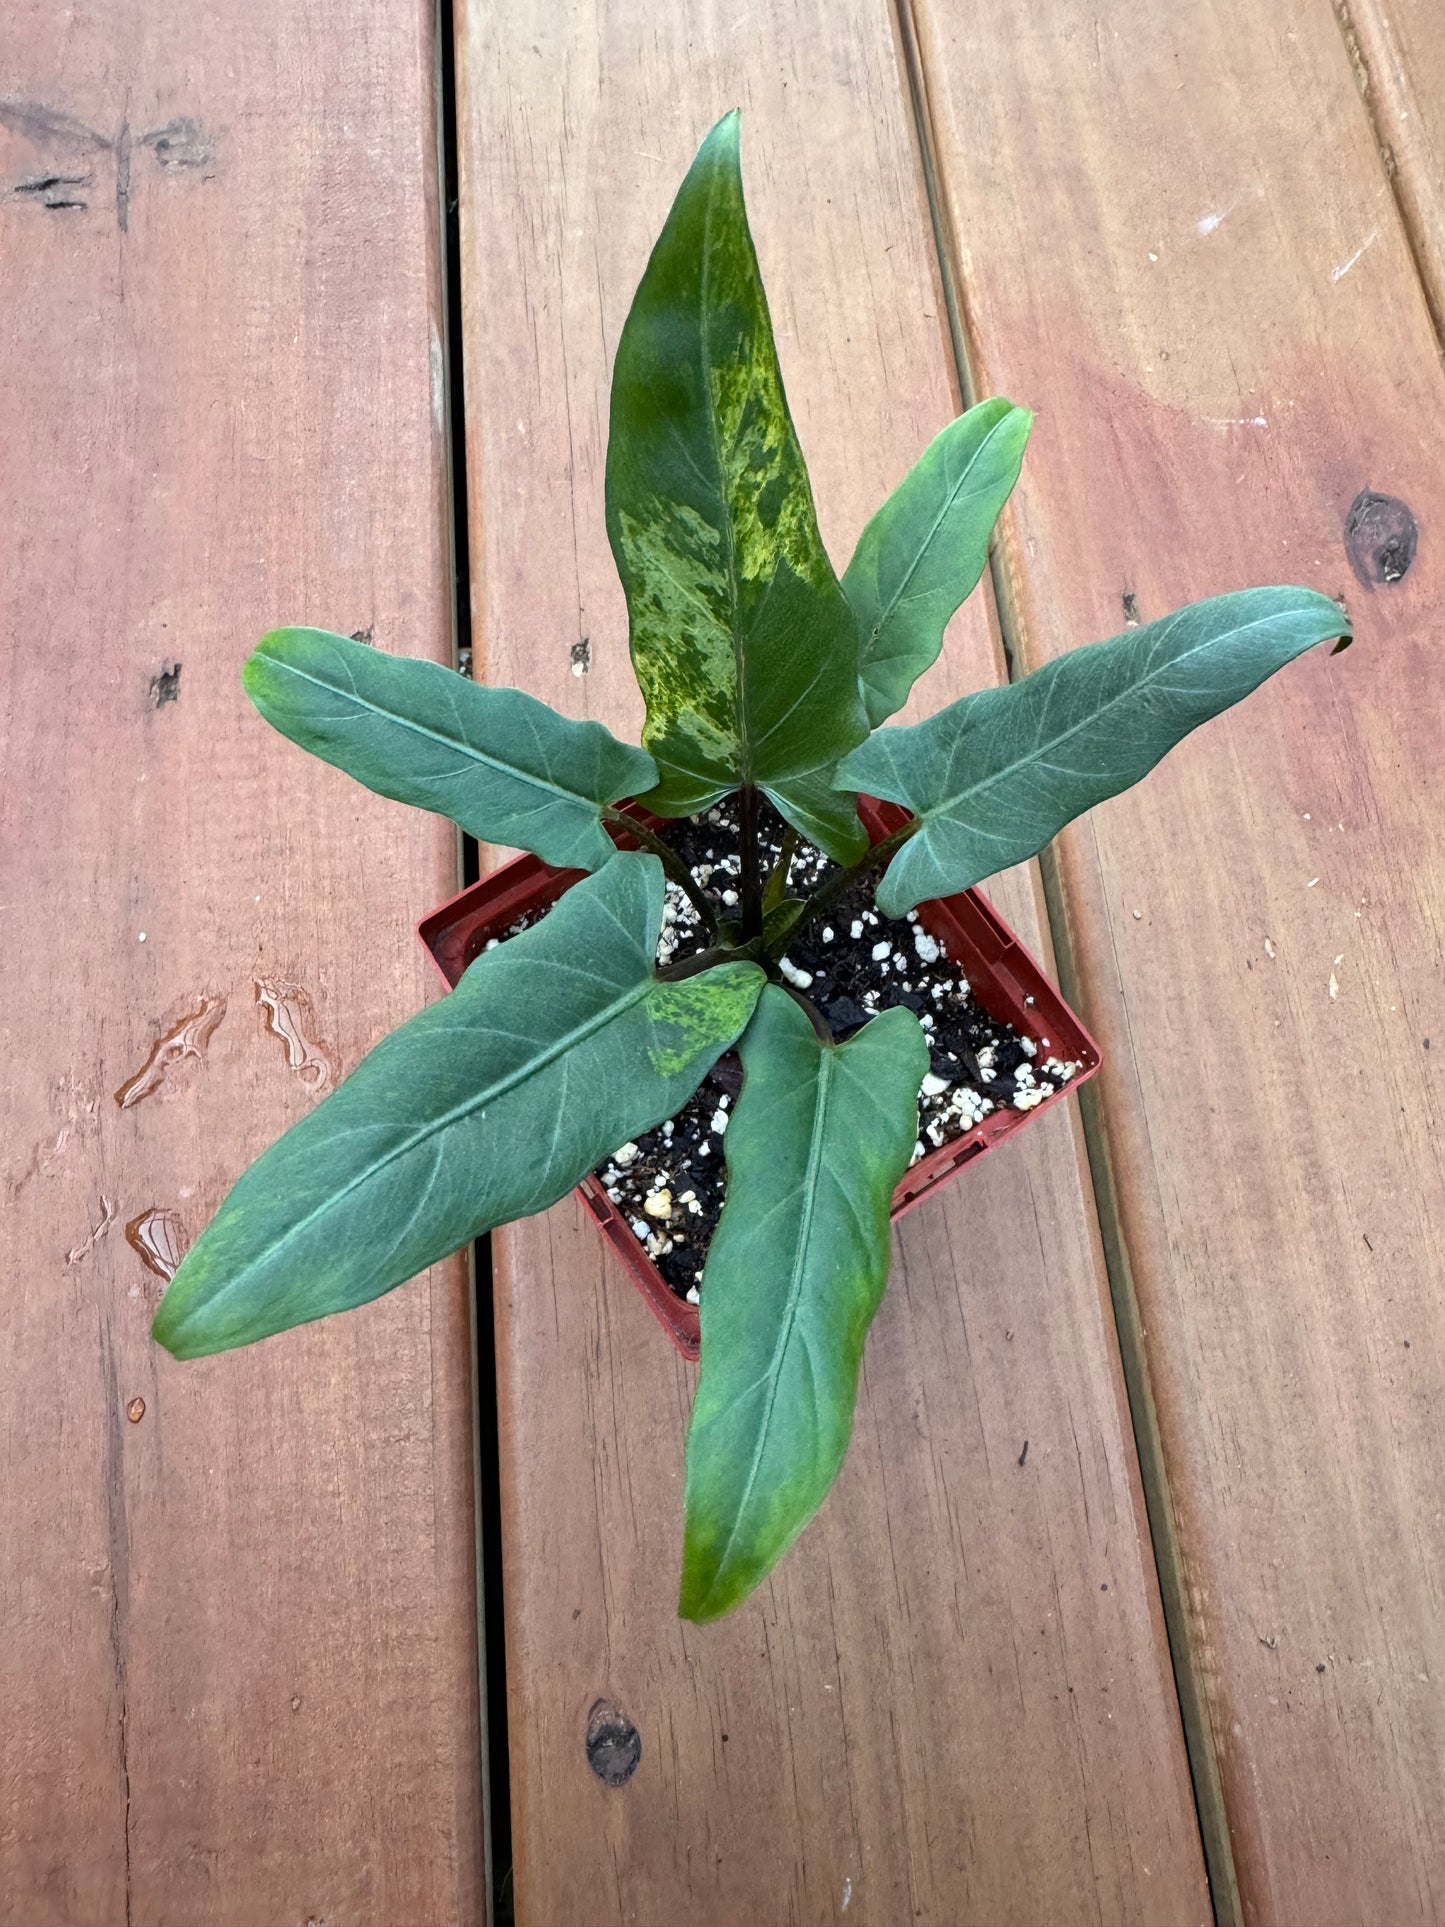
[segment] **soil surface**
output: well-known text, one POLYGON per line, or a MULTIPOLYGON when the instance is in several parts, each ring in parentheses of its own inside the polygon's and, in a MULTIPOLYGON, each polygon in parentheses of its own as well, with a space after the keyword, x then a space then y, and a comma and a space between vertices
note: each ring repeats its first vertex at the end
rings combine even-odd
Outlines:
MULTIPOLYGON (((994 1019, 974 1002, 968 981, 915 918, 887 919, 872 904, 876 877, 864 880, 788 945, 783 975, 821 1010, 840 1042, 882 1010, 901 1004, 915 1012, 929 1037, 931 1063, 920 1099, 920 1133, 912 1161, 965 1133, 998 1107, 1030 1110, 1063 1087, 1080 1069, 994 1019)), ((727 1053, 675 1117, 618 1149, 596 1174, 675 1295, 697 1303, 708 1244, 721 1212, 727 1183, 722 1139, 743 1078, 737 1053, 727 1053)), ((667 824, 658 834, 679 852, 724 918, 737 916, 740 887, 736 801, 731 798, 704 814, 667 824)), ((657 961, 664 966, 704 949, 706 940, 696 913, 681 889, 669 880, 657 961)), ((805 898, 836 867, 812 846, 801 842, 791 864, 788 895, 805 898)), ((780 853, 784 825, 766 802, 759 806, 765 877, 780 853)))

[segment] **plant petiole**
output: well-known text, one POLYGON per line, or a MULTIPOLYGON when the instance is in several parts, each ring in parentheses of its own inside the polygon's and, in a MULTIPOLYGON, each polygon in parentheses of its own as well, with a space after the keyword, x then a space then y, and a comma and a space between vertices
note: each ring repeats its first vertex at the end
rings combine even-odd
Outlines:
POLYGON ((841 899, 852 886, 886 864, 892 857, 921 827, 921 820, 915 817, 873 846, 854 865, 838 870, 809 897, 786 933, 782 948, 803 928, 841 899))
POLYGON ((741 865, 741 919, 745 935, 749 938, 762 935, 763 924, 758 833, 757 790, 750 784, 744 784, 739 793, 739 834, 741 865))
POLYGON ((706 894, 679 853, 634 817, 616 810, 603 810, 603 821, 608 827, 623 830, 662 862, 665 872, 685 893, 697 912, 709 937, 716 938, 718 931, 716 914, 706 894))

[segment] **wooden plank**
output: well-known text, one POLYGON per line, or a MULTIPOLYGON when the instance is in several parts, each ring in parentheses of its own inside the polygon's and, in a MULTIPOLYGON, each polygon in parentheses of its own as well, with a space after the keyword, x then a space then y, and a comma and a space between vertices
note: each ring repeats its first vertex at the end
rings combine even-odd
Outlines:
MULTIPOLYGON (((693 1383, 571 1202, 494 1240, 516 1897, 520 1921, 958 1920, 1204 1920, 1209 1906, 1075 1115, 1062 1108, 904 1224, 890 1292, 869 1344, 855 1443, 840 1485, 816 1525, 755 1602, 708 1630, 675 1619, 683 1437, 693 1383), (618 1704, 641 1732, 641 1766, 624 1790, 607 1789, 588 1772, 583 1735, 599 1698, 618 1704)), ((543 20, 522 4, 468 6, 459 40, 464 296, 476 654, 490 676, 632 732, 641 720, 627 659, 625 609, 604 538, 602 490, 610 360, 631 293, 694 145, 717 114, 740 100, 750 201, 787 379, 833 554, 844 559, 866 515, 956 406, 913 134, 886 14, 796 2, 782 7, 581 8, 543 20), (586 636, 592 667, 574 677, 571 650, 586 636)), ((926 702, 997 676, 998 658, 981 597, 961 620, 926 702)), ((1009 917, 1038 942, 1036 878, 1019 872, 998 893, 1009 917)))
POLYGON ((985 0, 968 14, 917 0, 916 20, 943 204, 977 380, 1037 407, 1040 419, 1003 557, 1014 645, 1027 664, 1121 625, 1125 600, 1145 621, 1192 597, 1244 583, 1295 578, 1348 597, 1360 638, 1346 656, 1317 653, 1185 746, 1133 796, 1106 806, 1061 843, 1058 865, 1076 970, 1106 1054, 1096 1165, 1118 1212, 1120 1278, 1157 1405, 1181 1550, 1194 1671, 1206 1696, 1246 1918, 1282 1922, 1437 1921, 1445 1910, 1445 1724, 1435 1683, 1445 1669, 1441 1508, 1439 1225, 1445 1200, 1439 1127, 1441 812, 1438 518, 1445 393, 1428 314, 1330 8, 1260 8, 1223 0, 1204 8, 985 0), (1408 502, 1421 526, 1418 558, 1401 581, 1365 584, 1352 573, 1342 534, 1354 497, 1367 486, 1408 502))
POLYGON ((1445 15, 1429 0, 1336 0, 1336 10, 1355 69, 1356 77, 1431 310, 1438 340, 1445 344, 1445 15))
POLYGON ((172 1236, 195 1235, 241 1168, 431 990, 409 924, 455 882, 455 838, 435 821, 371 798, 267 731, 243 699, 236 671, 251 641, 278 619, 314 619, 431 657, 450 650, 431 6, 359 0, 346 13, 228 3, 184 16, 134 0, 105 0, 76 14, 19 0, 0 23, 0 425, 3 832, 6 1272, 0 1570, 0 1919, 27 1923, 475 1920, 482 1911, 468 1284, 461 1260, 356 1315, 226 1358, 180 1367, 149 1343, 160 1282, 127 1241, 127 1222, 162 1211, 172 1236), (265 986, 293 1040, 268 1032, 265 986))

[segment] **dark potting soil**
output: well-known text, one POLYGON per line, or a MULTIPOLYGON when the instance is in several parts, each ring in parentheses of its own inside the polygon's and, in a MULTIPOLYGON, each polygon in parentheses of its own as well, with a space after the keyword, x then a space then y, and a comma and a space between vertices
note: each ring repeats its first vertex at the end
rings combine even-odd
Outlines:
MULTIPOLYGON (((872 905, 876 875, 857 885, 790 943, 781 967, 785 977, 823 1012, 837 1040, 843 1041, 878 1012, 902 1003, 918 1016, 930 1040, 930 1071, 920 1096, 919 1135, 912 1161, 959 1136, 1003 1105, 1028 1111, 1062 1088, 1081 1068, 1052 1056, 1047 1037, 1036 1043, 993 1018, 973 1001, 968 981, 914 916, 890 920, 872 905)), ((617 1149, 596 1173, 675 1295, 696 1303, 707 1251, 727 1190, 723 1138, 742 1083, 741 1061, 732 1051, 719 1061, 687 1104, 670 1120, 617 1149)), ((679 852, 724 918, 737 916, 740 887, 736 801, 730 798, 704 814, 666 824, 659 834, 679 852)), ((664 966, 704 949, 707 939, 683 890, 669 880, 657 961, 664 966)), ((806 898, 836 866, 812 846, 801 842, 791 864, 788 895, 806 898)), ((759 824, 765 877, 780 853, 784 824, 764 801, 759 824)))

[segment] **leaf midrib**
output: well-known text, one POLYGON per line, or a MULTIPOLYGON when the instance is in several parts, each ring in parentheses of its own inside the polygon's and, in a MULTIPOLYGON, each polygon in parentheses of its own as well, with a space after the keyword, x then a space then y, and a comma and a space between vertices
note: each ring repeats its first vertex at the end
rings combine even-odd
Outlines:
MULTIPOLYGON (((1156 679, 1192 659, 1193 655, 1245 635, 1252 629, 1265 626, 1279 618, 1266 615, 1228 631, 1208 637, 1133 681, 1090 712, 1045 742, 1035 744, 1031 750, 957 791, 939 798, 934 804, 922 806, 912 803, 927 829, 932 818, 978 795, 1032 763, 1037 762, 1107 714, 1112 708, 1133 698, 1156 679)), ((1173 618, 1176 623, 1188 613, 1186 609, 1173 618)), ((993 695, 999 692, 989 690, 981 694, 993 695)), ((1160 642, 1168 641, 1166 631, 1160 642)))
POLYGON ((573 804, 601 808, 601 803, 579 791, 570 790, 490 755, 472 745, 389 710, 361 695, 353 685, 350 690, 272 655, 265 660, 288 674, 338 696, 364 710, 397 726, 449 748, 487 768, 573 804))

